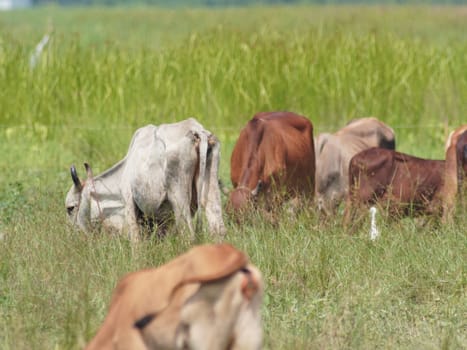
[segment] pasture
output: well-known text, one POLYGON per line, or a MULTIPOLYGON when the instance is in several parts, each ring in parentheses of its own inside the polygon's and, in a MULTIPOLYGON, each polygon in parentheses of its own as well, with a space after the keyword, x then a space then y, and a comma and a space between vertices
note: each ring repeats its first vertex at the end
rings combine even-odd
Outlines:
MULTIPOLYGON (((119 276, 137 269, 158 265, 187 250, 190 244, 174 234, 161 242, 151 238, 132 250, 127 239, 111 237, 99 232, 89 238, 67 225, 63 198, 72 184, 68 168, 73 162, 84 177, 83 161, 90 162, 96 175, 123 158, 134 130, 148 123, 172 122, 194 116, 222 142, 221 179, 229 186, 229 158, 240 129, 256 111, 289 110, 308 116, 315 126, 315 132, 334 131, 353 118, 374 115, 395 129, 397 150, 421 157, 443 159, 444 143, 449 132, 467 120, 467 7, 299 7, 175 10, 148 8, 44 8, 0 14, 0 349, 79 349, 94 335, 106 312, 111 292, 119 276), (52 36, 34 70, 28 65, 32 50, 46 32, 52 36)), ((253 215, 241 226, 227 220, 227 241, 246 252, 263 273, 267 288, 263 306, 265 349, 458 349, 467 347, 466 203, 460 206, 453 222, 443 226, 433 221, 377 217, 382 236, 376 243, 368 240, 368 223, 351 237, 344 235, 340 216, 324 221, 312 210, 306 209, 294 216, 282 211, 278 226, 253 215)), ((212 242, 208 234, 201 234, 197 242, 212 242)))

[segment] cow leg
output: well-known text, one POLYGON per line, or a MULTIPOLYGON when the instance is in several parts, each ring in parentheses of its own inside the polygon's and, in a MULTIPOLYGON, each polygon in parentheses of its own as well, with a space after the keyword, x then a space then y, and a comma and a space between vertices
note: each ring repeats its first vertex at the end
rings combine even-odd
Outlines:
POLYGON ((191 191, 187 191, 182 188, 177 188, 179 189, 170 190, 169 199, 173 209, 176 226, 182 230, 187 229, 189 230, 191 240, 194 240, 194 231, 191 218, 190 205, 188 204, 191 202, 186 200, 191 198, 191 191))
POLYGON ((124 215, 125 218, 124 223, 123 232, 126 232, 131 242, 135 242, 139 241, 139 226, 136 213, 136 207, 130 189, 122 189, 122 196, 124 199, 125 204, 124 215))
POLYGON ((192 195, 192 185, 195 169, 197 162, 196 152, 190 139, 186 138, 185 142, 180 142, 179 146, 181 150, 168 152, 167 171, 167 196, 173 210, 176 226, 189 229, 190 237, 194 241, 194 231, 191 216, 190 206, 192 195))
POLYGON ((140 229, 137 218, 136 213, 136 209, 135 204, 132 199, 126 202, 128 203, 127 204, 125 210, 126 223, 127 227, 126 227, 129 240, 132 242, 138 242, 140 238, 140 229))

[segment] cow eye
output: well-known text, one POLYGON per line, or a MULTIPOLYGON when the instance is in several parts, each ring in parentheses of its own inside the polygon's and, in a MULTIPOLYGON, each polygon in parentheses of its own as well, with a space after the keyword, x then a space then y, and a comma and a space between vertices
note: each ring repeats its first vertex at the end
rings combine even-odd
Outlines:
POLYGON ((75 208, 75 206, 71 206, 66 208, 67 210, 68 215, 71 215, 73 211, 75 208))

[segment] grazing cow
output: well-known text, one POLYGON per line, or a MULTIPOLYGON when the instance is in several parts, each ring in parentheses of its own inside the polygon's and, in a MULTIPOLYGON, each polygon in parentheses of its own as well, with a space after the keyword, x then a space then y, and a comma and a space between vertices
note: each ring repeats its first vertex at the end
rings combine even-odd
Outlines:
POLYGON ((350 159, 356 154, 365 149, 373 147, 380 147, 390 149, 395 149, 395 136, 393 130, 375 117, 357 119, 350 122, 343 128, 333 134, 324 133, 319 135, 315 140, 316 164, 316 197, 319 209, 328 214, 334 214, 348 191, 348 170, 350 159))
POLYGON ((230 194, 228 207, 235 211, 241 210, 262 192, 269 199, 283 191, 284 198, 302 195, 313 199, 314 190, 315 160, 313 138, 313 127, 311 122, 303 116, 288 112, 263 112, 255 115, 242 130, 233 151, 231 158, 231 180, 234 187, 230 194))
POLYGON ((446 143, 445 183, 441 197, 443 200, 443 222, 449 221, 452 216, 452 213, 455 205, 456 197, 463 194, 463 187, 465 187, 467 175, 467 125, 463 125, 451 133, 446 143))
POLYGON ((345 210, 344 221, 345 226, 350 223, 359 204, 370 205, 377 203, 387 206, 390 212, 394 212, 400 215, 407 215, 421 213, 440 214, 441 202, 440 194, 444 183, 445 164, 444 160, 426 160, 391 150, 380 148, 370 148, 359 153, 351 159, 349 169, 349 179, 350 187, 345 210))
POLYGON ((243 350, 256 350, 261 348, 262 332, 260 311, 262 299, 263 287, 261 274, 253 265, 249 264, 246 255, 227 244, 197 246, 159 268, 143 270, 128 274, 119 282, 113 294, 108 313, 102 325, 85 350, 126 349, 144 349, 243 350))
POLYGON ((78 178, 75 167, 70 167, 73 184, 66 197, 65 203, 70 220, 85 231, 89 231, 97 224, 119 231, 127 231, 131 240, 138 240, 141 224, 157 224, 158 233, 163 234, 167 226, 167 221, 173 212, 176 224, 187 226, 193 238, 192 215, 204 208, 210 231, 224 235, 225 228, 222 217, 220 191, 218 183, 219 149, 220 145, 216 137, 207 130, 192 117, 179 123, 146 126, 137 130, 131 141, 128 152, 125 158, 99 176, 93 177, 90 166, 85 164, 88 176, 87 180, 83 182, 78 178))

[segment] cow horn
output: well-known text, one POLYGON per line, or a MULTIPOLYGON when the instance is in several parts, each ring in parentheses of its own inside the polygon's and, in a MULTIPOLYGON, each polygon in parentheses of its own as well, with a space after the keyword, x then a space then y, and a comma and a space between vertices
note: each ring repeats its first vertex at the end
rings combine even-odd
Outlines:
POLYGON ((79 179, 75 165, 72 165, 70 168, 71 175, 73 182, 75 186, 76 187, 80 190, 82 186, 80 179, 79 179))
POLYGON ((208 146, 212 147, 212 146, 216 145, 216 144, 218 141, 215 135, 211 134, 208 137, 208 146))
POLYGON ((260 191, 262 190, 263 184, 262 180, 259 180, 255 189, 251 191, 251 193, 253 196, 257 196, 260 191))
POLYGON ((85 162, 84 164, 85 170, 86 168, 87 178, 89 179, 93 178, 92 170, 89 164, 85 162))

